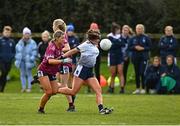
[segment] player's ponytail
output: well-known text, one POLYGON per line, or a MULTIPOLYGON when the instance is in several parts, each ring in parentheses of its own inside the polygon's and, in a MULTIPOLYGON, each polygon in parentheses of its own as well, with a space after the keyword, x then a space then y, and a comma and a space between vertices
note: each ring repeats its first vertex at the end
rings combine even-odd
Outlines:
POLYGON ((57 28, 58 31, 58 29, 64 32, 66 31, 66 23, 61 19, 57 19, 53 21, 53 25, 57 28))
POLYGON ((100 39, 101 38, 100 31, 99 30, 89 29, 86 34, 87 34, 88 39, 91 40, 100 39))

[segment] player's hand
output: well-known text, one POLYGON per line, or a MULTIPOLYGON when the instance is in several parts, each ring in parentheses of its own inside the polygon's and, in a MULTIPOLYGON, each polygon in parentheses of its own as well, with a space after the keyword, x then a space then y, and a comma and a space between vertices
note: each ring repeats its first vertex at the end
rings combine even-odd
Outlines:
POLYGON ((72 63, 72 59, 70 58, 66 58, 64 59, 60 59, 62 63, 72 63))

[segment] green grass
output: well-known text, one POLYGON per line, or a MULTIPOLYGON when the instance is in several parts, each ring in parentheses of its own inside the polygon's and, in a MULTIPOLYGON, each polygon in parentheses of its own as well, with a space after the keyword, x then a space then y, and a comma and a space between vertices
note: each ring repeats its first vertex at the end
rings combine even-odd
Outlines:
MULTIPOLYGON (((64 95, 59 95, 53 96, 46 106, 46 113, 48 114, 43 115, 37 114, 37 111, 39 100, 42 95, 39 91, 39 85, 33 85, 32 89, 32 93, 20 93, 21 85, 19 79, 19 71, 13 67, 10 74, 11 80, 8 82, 4 93, 0 93, 0 125, 15 124, 19 125, 23 124, 26 125, 30 124, 34 125, 43 124, 41 125, 69 124, 73 125, 74 124, 78 125, 83 124, 96 125, 117 124, 115 125, 124 124, 155 124, 153 125, 162 124, 170 124, 168 125, 176 124, 180 125, 180 121, 179 117, 180 113, 180 95, 131 95, 132 91, 135 89, 134 78, 134 74, 132 65, 130 65, 128 76, 128 82, 126 88, 126 94, 122 95, 118 95, 119 87, 116 87, 115 94, 111 95, 106 93, 108 87, 104 87, 103 90, 104 104, 107 106, 114 107, 114 112, 109 115, 99 115, 97 110, 97 106, 95 102, 95 97, 94 93, 86 94, 86 86, 83 86, 77 97, 75 104, 76 106, 77 112, 71 113, 66 112, 67 106, 68 106, 67 101, 64 95)), ((103 61, 101 65, 101 71, 103 75, 107 78, 109 77, 108 67, 107 69, 106 61, 103 61)), ((36 70, 34 68, 33 72, 34 74, 36 70)))
POLYGON ((19 125, 22 124, 26 125, 31 124, 43 124, 43 125, 47 124, 51 125, 56 124, 74 124, 78 125, 83 124, 92 124, 96 125, 99 124, 103 125, 108 124, 117 124, 115 125, 122 124, 180 124, 179 116, 180 114, 180 101, 178 100, 180 96, 176 96, 170 95, 172 96, 144 95, 139 96, 135 95, 104 95, 104 103, 109 106, 113 106, 115 111, 110 115, 99 115, 97 109, 95 102, 95 96, 91 94, 87 95, 81 94, 78 95, 76 101, 76 107, 77 111, 73 113, 69 113, 65 111, 67 107, 67 101, 63 95, 57 95, 52 98, 47 105, 46 110, 47 114, 41 115, 36 112, 38 104, 41 94, 37 93, 26 94, 16 93, 18 94, 12 93, 5 93, 0 95, 0 125, 11 124, 15 124, 19 125))

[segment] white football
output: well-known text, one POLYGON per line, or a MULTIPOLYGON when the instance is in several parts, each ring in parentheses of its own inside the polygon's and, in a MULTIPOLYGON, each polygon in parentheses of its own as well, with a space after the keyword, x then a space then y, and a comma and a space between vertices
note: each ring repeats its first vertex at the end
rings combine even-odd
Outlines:
POLYGON ((112 45, 111 41, 108 39, 102 39, 100 42, 100 46, 102 50, 106 51, 110 49, 112 45))

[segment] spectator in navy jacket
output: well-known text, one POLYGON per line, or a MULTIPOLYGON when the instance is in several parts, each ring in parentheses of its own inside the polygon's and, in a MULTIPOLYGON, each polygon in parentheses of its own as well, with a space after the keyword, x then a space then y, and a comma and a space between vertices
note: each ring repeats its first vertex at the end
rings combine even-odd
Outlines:
POLYGON ((0 92, 3 92, 6 84, 7 79, 6 79, 9 72, 11 68, 12 61, 14 57, 15 53, 15 44, 14 40, 10 38, 12 30, 13 29, 9 26, 5 26, 3 29, 2 37, 0 37, 0 74, 1 72, 0 77, 0 92))
MULTIPOLYGON (((67 35, 70 48, 72 49, 76 47, 80 44, 79 41, 78 37, 75 35, 75 29, 73 24, 69 24, 68 26, 67 24, 67 35)), ((72 71, 74 71, 77 63, 78 57, 77 53, 76 55, 73 55, 72 58, 72 71)))
POLYGON ((166 63, 166 58, 169 54, 170 55, 174 56, 175 63, 176 65, 176 53, 177 45, 177 41, 173 34, 173 27, 171 26, 166 26, 165 29, 165 35, 161 37, 159 44, 160 52, 161 62, 164 66, 166 63))
POLYGON ((120 88, 121 88, 119 92, 120 93, 124 93, 124 83, 123 66, 123 62, 124 62, 122 49, 125 45, 124 39, 122 37, 120 33, 120 26, 118 24, 114 23, 112 25, 111 34, 110 32, 107 36, 108 38, 112 43, 112 45, 109 51, 108 58, 108 63, 110 70, 111 75, 110 84, 108 91, 110 93, 114 93, 114 83, 116 75, 118 74, 118 76, 121 82, 120 84, 120 88))
POLYGON ((132 54, 132 62, 134 66, 135 71, 136 85, 136 90, 132 93, 135 94, 140 94, 138 93, 144 94, 145 92, 144 76, 145 70, 148 64, 150 48, 151 48, 151 42, 150 38, 146 35, 144 34, 145 30, 144 25, 140 24, 136 25, 136 35, 130 39, 129 44, 129 48, 132 54), (140 89, 140 84, 142 85, 141 90, 140 89))
POLYGON ((122 30, 121 37, 125 44, 125 45, 122 49, 124 62, 123 66, 123 70, 124 80, 125 81, 124 84, 126 85, 127 76, 128 68, 130 61, 130 52, 128 48, 128 44, 129 40, 131 37, 133 33, 131 28, 127 25, 124 25, 122 28, 122 30))
POLYGON ((170 87, 173 85, 169 85, 169 86, 164 88, 163 86, 162 88, 163 84, 161 84, 160 88, 162 89, 158 89, 158 93, 180 93, 180 70, 178 66, 174 63, 174 57, 172 55, 168 55, 166 58, 166 64, 168 65, 165 65, 165 74, 163 76, 169 77, 174 80, 175 80, 175 84, 173 88, 174 89, 168 90, 168 87, 170 87))
POLYGON ((155 56, 153 59, 153 61, 152 65, 149 65, 145 73, 145 81, 146 89, 147 93, 153 94, 156 93, 156 88, 157 86, 160 82, 161 75, 165 73, 165 68, 159 63, 161 62, 159 57, 155 56))

